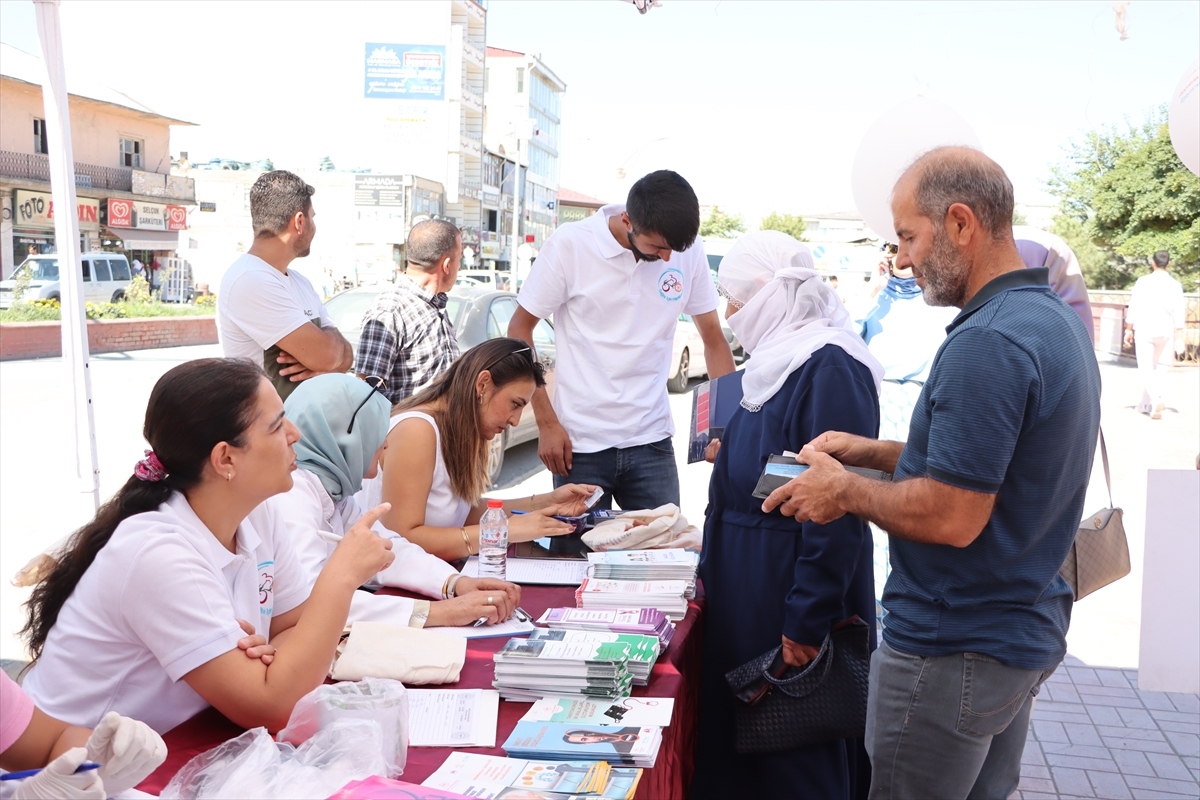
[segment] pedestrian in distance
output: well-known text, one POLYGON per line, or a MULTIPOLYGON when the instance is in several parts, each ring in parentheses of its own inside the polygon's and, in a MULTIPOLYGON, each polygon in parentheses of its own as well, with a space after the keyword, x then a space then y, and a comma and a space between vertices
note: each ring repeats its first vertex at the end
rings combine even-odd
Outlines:
POLYGON ((238 258, 223 276, 217 299, 217 318, 219 338, 226 357, 245 358, 263 366, 283 400, 298 382, 325 372, 347 372, 353 363, 352 347, 338 331, 309 279, 290 267, 294 259, 308 257, 316 233, 315 212, 311 198, 316 190, 290 171, 278 170, 261 174, 250 190, 250 207, 254 241, 248 252, 238 258))
POLYGON ((853 513, 889 532, 892 569, 881 601, 888 612, 882 643, 871 659, 865 745, 872 761, 872 798, 1006 798, 1017 789, 1033 697, 1064 658, 1073 597, 1059 570, 1074 540, 1091 471, 1099 424, 1100 375, 1091 342, 1076 313, 1050 289, 1047 268, 1025 268, 1012 235, 1013 186, 999 165, 970 147, 943 147, 919 157, 893 188, 892 209, 899 245, 897 267, 911 265, 929 304, 961 307, 935 360, 913 411, 907 443, 882 441, 837 431, 825 432, 803 448, 798 458, 810 468, 768 497, 762 508, 822 523, 853 513), (843 465, 878 469, 895 475, 890 483, 846 472, 843 465))
POLYGON ((554 317, 557 364, 553 400, 542 387, 533 394, 533 405, 539 432, 539 455, 560 487, 570 482, 596 484, 606 491, 597 506, 610 509, 613 499, 626 511, 679 503, 679 483, 672 442, 673 427, 667 392, 675 331, 681 313, 691 316, 702 338, 709 378, 717 378, 734 370, 733 357, 716 312, 718 300, 702 245, 696 241, 699 228, 699 204, 690 184, 675 172, 663 169, 640 178, 630 190, 626 204, 607 205, 587 219, 559 227, 543 244, 518 297, 519 306, 509 324, 508 335, 533 344, 533 330, 539 320, 554 317))
POLYGON ((1175 354, 1182 354, 1185 348, 1184 331, 1186 311, 1182 285, 1168 274, 1170 255, 1168 251, 1162 250, 1153 254, 1151 273, 1138 279, 1133 288, 1125 321, 1124 344, 1134 346, 1139 374, 1143 385, 1143 393, 1137 408, 1139 412, 1149 414, 1152 419, 1160 419, 1165 408, 1165 378, 1175 354))
POLYGON ((463 252, 461 233, 453 223, 439 218, 416 223, 410 231, 406 243, 407 270, 396 277, 395 286, 379 295, 364 313, 354 369, 358 377, 377 376, 385 378, 384 396, 394 405, 427 387, 460 355, 454 327, 446 312, 447 292, 455 285, 463 252))

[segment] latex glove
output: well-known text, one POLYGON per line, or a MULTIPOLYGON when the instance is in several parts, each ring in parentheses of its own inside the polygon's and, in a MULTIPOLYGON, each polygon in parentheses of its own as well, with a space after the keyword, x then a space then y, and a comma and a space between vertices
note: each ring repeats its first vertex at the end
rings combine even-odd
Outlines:
POLYGON ((37 775, 22 780, 13 795, 14 800, 64 800, 68 798, 83 800, 106 800, 106 787, 97 769, 75 774, 76 767, 89 760, 88 749, 81 747, 69 749, 51 762, 37 775))
POLYGON ((87 744, 87 758, 103 765, 98 772, 108 794, 116 794, 137 785, 166 760, 167 748, 161 737, 145 723, 122 716, 114 711, 109 711, 94 730, 87 744))

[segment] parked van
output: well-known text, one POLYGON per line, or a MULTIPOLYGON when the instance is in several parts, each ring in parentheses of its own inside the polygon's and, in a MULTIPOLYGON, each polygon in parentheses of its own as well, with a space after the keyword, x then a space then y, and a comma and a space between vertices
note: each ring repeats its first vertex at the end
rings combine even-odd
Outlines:
MULTIPOLYGON (((131 279, 131 269, 126 257, 119 253, 98 252, 83 254, 82 260, 84 300, 92 302, 115 302, 124 298, 131 279)), ((58 256, 54 254, 30 255, 14 272, 12 279, 0 282, 0 309, 8 309, 13 303, 13 291, 18 277, 25 271, 31 272, 31 279, 22 299, 28 301, 39 299, 61 299, 58 256)))

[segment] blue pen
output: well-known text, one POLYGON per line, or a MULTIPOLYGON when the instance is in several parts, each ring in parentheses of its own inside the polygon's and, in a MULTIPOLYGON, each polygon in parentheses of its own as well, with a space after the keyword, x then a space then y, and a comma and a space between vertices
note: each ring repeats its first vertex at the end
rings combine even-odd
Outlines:
MULTIPOLYGON (((41 769, 33 769, 23 771, 11 772, 0 775, 0 781, 19 780, 31 777, 36 775, 42 771, 41 769)), ((99 769, 102 765, 98 763, 90 762, 84 762, 73 771, 77 774, 83 772, 99 769)))

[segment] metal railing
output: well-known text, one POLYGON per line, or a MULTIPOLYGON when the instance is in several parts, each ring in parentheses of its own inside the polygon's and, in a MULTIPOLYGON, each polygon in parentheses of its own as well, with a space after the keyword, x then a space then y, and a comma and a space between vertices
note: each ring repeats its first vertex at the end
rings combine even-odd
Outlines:
MULTIPOLYGON (((1096 325, 1096 347, 1116 355, 1135 357, 1134 348, 1125 344, 1123 340, 1124 325, 1132 292, 1128 290, 1090 290, 1088 294, 1096 325)), ((1200 293, 1185 293, 1184 353, 1175 355, 1175 364, 1196 366, 1200 364, 1200 293)))
MULTIPOLYGON (((0 151, 0 175, 6 177, 50 183, 50 173, 47 155, 20 153, 8 151, 0 151)), ((107 167, 76 162, 74 166, 76 175, 76 185, 95 188, 129 192, 132 190, 132 169, 107 167)))

